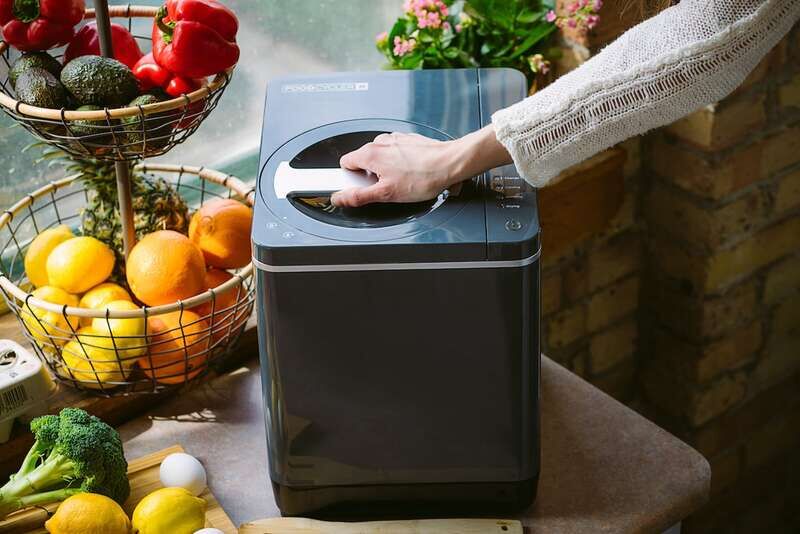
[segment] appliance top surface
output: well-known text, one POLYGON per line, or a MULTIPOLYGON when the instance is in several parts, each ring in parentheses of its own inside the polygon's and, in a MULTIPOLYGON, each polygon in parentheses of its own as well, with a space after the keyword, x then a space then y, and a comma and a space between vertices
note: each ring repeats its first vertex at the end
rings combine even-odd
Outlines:
MULTIPOLYGON (((447 191, 432 201, 414 204, 378 204, 356 209, 344 210, 330 206, 329 195, 336 187, 287 192, 286 183, 320 184, 314 169, 323 169, 320 175, 337 177, 340 157, 387 132, 414 133, 440 140, 458 138, 485 125, 491 111, 484 108, 509 105, 524 96, 524 76, 509 69, 450 69, 446 70, 339 73, 278 79, 268 85, 262 143, 257 208, 253 234, 256 256, 262 250, 296 249, 285 261, 304 262, 301 250, 334 246, 363 247, 386 245, 406 246, 433 244, 448 245, 440 260, 487 260, 487 237, 486 177, 478 177, 458 191, 447 191), (488 89, 481 91, 482 80, 488 89)), ((514 233, 513 240, 522 241, 539 232, 536 223, 528 231, 514 233)), ((270 257, 261 260, 273 262, 278 258, 270 257)))

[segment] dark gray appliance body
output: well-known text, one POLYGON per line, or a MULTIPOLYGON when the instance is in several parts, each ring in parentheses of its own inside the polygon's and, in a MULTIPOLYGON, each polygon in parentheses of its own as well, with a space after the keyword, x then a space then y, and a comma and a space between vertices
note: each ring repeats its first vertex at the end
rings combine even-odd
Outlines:
POLYGON ((535 192, 523 183, 513 166, 498 168, 467 183, 458 195, 443 195, 434 202, 408 206, 387 205, 330 212, 276 194, 272 179, 283 161, 293 168, 338 167, 338 157, 384 132, 415 132, 438 139, 458 138, 490 122, 491 113, 525 97, 525 79, 520 73, 507 69, 467 69, 461 70, 346 73, 276 80, 268 86, 253 234, 253 256, 257 270, 258 330, 271 481, 280 508, 285 515, 360 513, 477 513, 525 508, 534 500, 539 470, 539 231, 535 192))

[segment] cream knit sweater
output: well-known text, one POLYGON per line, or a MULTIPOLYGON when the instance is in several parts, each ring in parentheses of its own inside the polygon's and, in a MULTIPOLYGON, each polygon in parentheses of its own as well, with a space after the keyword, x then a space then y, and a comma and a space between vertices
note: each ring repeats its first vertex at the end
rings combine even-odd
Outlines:
POLYGON ((543 186, 564 169, 628 138, 670 123, 727 95, 739 85, 756 65, 800 19, 800 0, 682 0, 679 4, 632 28, 590 60, 544 89, 519 103, 495 113, 492 118, 498 140, 506 147, 523 177, 535 186, 543 186))

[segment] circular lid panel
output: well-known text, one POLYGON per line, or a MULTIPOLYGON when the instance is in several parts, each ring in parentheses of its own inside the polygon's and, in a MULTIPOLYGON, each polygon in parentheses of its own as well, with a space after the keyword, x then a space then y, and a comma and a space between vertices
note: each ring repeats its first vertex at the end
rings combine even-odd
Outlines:
MULTIPOLYGON (((261 171, 259 189, 261 197, 272 212, 286 223, 306 233, 322 237, 348 241, 378 241, 395 239, 432 229, 457 213, 464 205, 466 198, 459 196, 450 196, 446 191, 435 199, 425 202, 405 204, 374 204, 358 208, 343 209, 330 205, 330 195, 335 187, 326 191, 313 185, 301 191, 292 191, 285 195, 277 193, 274 181, 277 172, 287 171, 287 166, 299 176, 313 175, 308 183, 318 183, 313 180, 314 169, 319 169, 321 175, 338 170, 340 157, 371 141, 379 134, 388 132, 417 133, 433 139, 446 140, 452 139, 438 130, 415 123, 388 119, 359 119, 330 124, 308 131, 288 141, 272 154, 261 171)), ((324 178, 320 186, 324 190, 324 178)))

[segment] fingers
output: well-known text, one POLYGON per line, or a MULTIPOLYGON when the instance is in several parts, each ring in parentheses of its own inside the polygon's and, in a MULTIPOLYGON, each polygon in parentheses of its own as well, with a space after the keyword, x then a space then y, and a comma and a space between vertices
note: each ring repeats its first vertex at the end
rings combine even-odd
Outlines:
POLYGON ((378 182, 370 186, 361 188, 353 188, 344 190, 334 193, 331 197, 331 201, 334 206, 341 207, 358 207, 373 203, 392 201, 392 191, 391 187, 384 183, 378 182))
POLYGON ((375 170, 371 166, 374 160, 374 148, 371 142, 360 148, 345 155, 340 158, 340 167, 351 170, 365 170, 375 172, 375 170))

